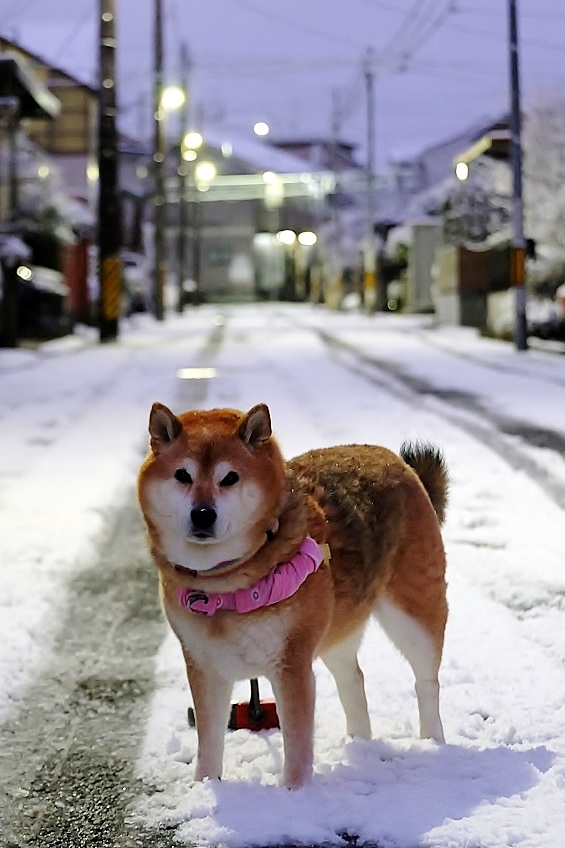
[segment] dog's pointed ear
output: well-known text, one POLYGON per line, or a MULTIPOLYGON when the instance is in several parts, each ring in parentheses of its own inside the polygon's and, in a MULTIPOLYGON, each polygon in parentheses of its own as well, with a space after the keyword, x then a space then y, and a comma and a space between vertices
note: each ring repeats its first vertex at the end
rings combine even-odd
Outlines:
POLYGON ((251 409, 241 420, 238 426, 238 435, 246 445, 251 449, 262 446, 268 441, 272 434, 271 421, 269 410, 266 404, 258 404, 251 409))
POLYGON ((182 425, 179 419, 165 405, 155 402, 152 406, 149 421, 149 428, 151 449, 155 455, 159 454, 176 440, 182 431, 182 425))

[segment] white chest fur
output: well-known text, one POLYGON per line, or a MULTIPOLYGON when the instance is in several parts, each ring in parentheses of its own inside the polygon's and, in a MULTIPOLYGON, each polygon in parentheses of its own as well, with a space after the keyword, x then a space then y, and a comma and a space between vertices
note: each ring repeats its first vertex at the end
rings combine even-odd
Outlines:
POLYGON ((235 681, 267 674, 279 661, 284 649, 291 622, 291 610, 266 610, 255 613, 241 614, 234 612, 216 614, 224 617, 223 628, 214 627, 211 620, 199 615, 185 612, 177 607, 167 609, 167 615, 175 632, 195 663, 203 668, 212 666, 225 679, 235 681))

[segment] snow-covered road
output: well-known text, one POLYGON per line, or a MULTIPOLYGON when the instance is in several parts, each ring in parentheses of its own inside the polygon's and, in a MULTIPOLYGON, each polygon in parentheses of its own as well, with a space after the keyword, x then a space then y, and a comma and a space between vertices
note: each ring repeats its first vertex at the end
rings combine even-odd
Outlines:
MULTIPOLYGON (((444 749, 415 739, 416 709, 410 670, 376 628, 369 628, 361 652, 373 727, 373 742, 344 740, 344 723, 331 678, 322 665, 316 666, 318 692, 315 777, 310 787, 291 794, 276 787, 281 766, 280 733, 229 733, 224 781, 190 787, 196 733, 185 725, 188 696, 178 646, 167 636, 158 652, 154 692, 142 750, 134 767, 147 787, 134 803, 133 818, 149 827, 174 827, 176 839, 199 845, 241 846, 292 843, 373 844, 411 848, 418 846, 560 848, 565 827, 565 520, 565 359, 540 352, 517 353, 510 345, 478 338, 472 329, 432 329, 429 317, 344 314, 313 307, 273 305, 198 309, 158 326, 148 319, 125 329, 117 346, 57 343, 38 353, 0 350, 0 708, 6 717, 18 711, 18 699, 49 660, 68 580, 93 560, 106 515, 124 499, 144 449, 148 408, 153 399, 169 403, 176 411, 193 405, 249 407, 261 400, 269 404, 277 436, 286 455, 341 442, 376 442, 397 450, 406 438, 424 438, 442 446, 451 472, 451 498, 444 533, 447 548, 450 613, 442 672, 442 711, 448 744, 444 749), (213 366, 217 375, 203 382, 177 378, 179 368, 213 366)), ((247 684, 241 683, 234 696, 248 698, 247 684)))

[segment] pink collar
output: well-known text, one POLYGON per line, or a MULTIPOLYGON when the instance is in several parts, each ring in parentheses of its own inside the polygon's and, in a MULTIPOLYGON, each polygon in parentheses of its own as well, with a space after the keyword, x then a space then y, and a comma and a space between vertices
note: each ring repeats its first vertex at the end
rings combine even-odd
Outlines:
POLYGON ((219 610, 234 610, 240 613, 246 613, 262 607, 271 605, 291 597, 311 573, 315 572, 323 561, 329 560, 329 549, 326 545, 320 546, 311 537, 306 537, 298 552, 289 562, 277 564, 268 575, 260 580, 252 587, 225 593, 213 593, 185 588, 180 588, 177 593, 179 604, 192 612, 207 615, 212 615, 219 610))

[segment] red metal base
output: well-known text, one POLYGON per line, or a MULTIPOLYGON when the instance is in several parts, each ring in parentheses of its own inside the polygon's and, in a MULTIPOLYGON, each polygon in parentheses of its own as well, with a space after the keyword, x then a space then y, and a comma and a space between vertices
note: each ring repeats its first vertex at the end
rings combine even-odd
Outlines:
POLYGON ((280 728, 280 724, 274 700, 260 701, 256 710, 251 703, 247 702, 238 703, 232 705, 228 727, 230 730, 241 729, 247 729, 253 731, 257 731, 276 728, 280 728))

